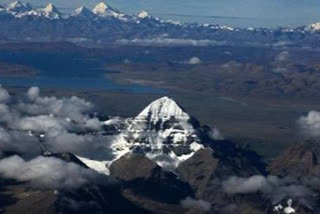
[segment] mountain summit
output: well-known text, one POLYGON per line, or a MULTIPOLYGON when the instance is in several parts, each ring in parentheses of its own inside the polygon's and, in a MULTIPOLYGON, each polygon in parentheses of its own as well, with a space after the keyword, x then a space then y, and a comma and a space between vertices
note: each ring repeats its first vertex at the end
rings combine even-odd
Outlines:
POLYGON ((128 141, 133 143, 138 142, 142 142, 148 145, 153 149, 162 149, 164 144, 170 147, 175 146, 184 146, 192 144, 194 142, 198 141, 198 138, 196 134, 197 123, 193 123, 190 116, 172 99, 167 97, 163 97, 153 102, 149 105, 139 114, 134 118, 131 124, 128 128, 128 133, 127 137, 128 141))
POLYGON ((102 2, 98 4, 97 4, 93 10, 93 13, 102 17, 112 17, 122 19, 124 18, 125 14, 120 13, 119 11, 106 4, 102 2))
POLYGON ((75 11, 75 15, 78 16, 80 16, 84 18, 91 18, 95 16, 96 16, 92 11, 85 7, 79 7, 81 8, 77 8, 75 11))
POLYGON ((142 19, 150 17, 148 13, 149 12, 144 11, 140 11, 137 15, 137 17, 141 18, 142 19))
POLYGON ((173 99, 166 97, 162 97, 148 105, 141 113, 127 123, 127 128, 123 129, 118 137, 111 146, 117 158, 128 152, 137 152, 142 153, 151 159, 156 161, 161 166, 170 169, 175 168, 180 162, 185 160, 192 156, 195 152, 204 147, 200 142, 200 137, 198 134, 199 123, 183 110, 173 99))
POLYGON ((28 3, 25 4, 19 1, 15 1, 15 2, 9 4, 7 8, 8 11, 16 13, 22 13, 32 10, 32 8, 30 4, 28 3))
POLYGON ((135 118, 134 122, 146 122, 146 125, 150 128, 154 127, 155 128, 161 124, 158 123, 162 123, 162 125, 164 125, 163 123, 168 120, 173 119, 185 120, 186 121, 190 119, 190 116, 186 113, 183 110, 174 100, 168 97, 163 97, 153 102, 149 105, 135 118))
POLYGON ((61 14, 59 10, 51 3, 47 5, 43 10, 43 12, 42 10, 44 16, 48 18, 54 19, 58 19, 61 18, 61 14))

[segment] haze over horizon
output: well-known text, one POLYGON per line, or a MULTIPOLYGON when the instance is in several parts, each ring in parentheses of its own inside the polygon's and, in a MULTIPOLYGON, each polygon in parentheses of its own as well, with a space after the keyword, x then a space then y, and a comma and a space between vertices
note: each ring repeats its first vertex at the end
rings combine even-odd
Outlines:
MULTIPOLYGON (((146 10, 152 15, 166 19, 170 19, 185 22, 193 22, 217 24, 226 25, 234 27, 256 27, 301 26, 320 21, 320 1, 314 0, 305 1, 295 0, 245 0, 241 1, 231 0, 222 1, 214 0, 204 0, 200 2, 192 0, 177 1, 161 0, 163 1, 149 0, 133 0, 129 2, 124 0, 109 0, 104 2, 121 11, 127 13, 136 13, 142 10, 146 10)), ((67 1, 57 0, 20 0, 23 2, 28 2, 36 7, 40 7, 52 2, 63 12, 69 12, 78 7, 83 6, 91 8, 101 0, 73 0, 67 1)), ((8 4, 14 0, 0 0, 0 4, 8 4)))

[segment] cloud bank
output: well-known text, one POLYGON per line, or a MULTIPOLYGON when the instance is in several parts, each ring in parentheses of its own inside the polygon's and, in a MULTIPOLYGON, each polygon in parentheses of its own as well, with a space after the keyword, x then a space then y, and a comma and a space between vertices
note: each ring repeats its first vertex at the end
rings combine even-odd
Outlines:
POLYGON ((144 39, 134 39, 130 40, 126 39, 117 40, 116 43, 120 45, 129 45, 150 46, 193 46, 197 47, 198 46, 202 47, 209 46, 221 46, 226 44, 226 42, 225 41, 205 40, 183 39, 169 38, 158 37, 160 38, 144 39))
POLYGON ((9 178, 24 182, 29 182, 33 186, 39 188, 63 189, 68 188, 77 188, 89 183, 94 183, 98 178, 98 174, 92 170, 85 168, 73 163, 68 163, 64 161, 54 158, 40 157, 27 161, 18 156, 13 156, 11 157, 0 160, 0 173, 2 177, 9 178))
POLYGON ((308 187, 308 183, 295 179, 287 177, 285 178, 280 178, 276 176, 268 176, 256 175, 251 177, 246 178, 240 177, 231 177, 222 183, 222 186, 225 192, 229 194, 239 194, 262 193, 264 197, 270 200, 274 204, 278 203, 282 200, 289 197, 294 199, 294 200, 306 205, 309 206, 309 201, 311 204, 314 192, 308 187))
POLYGON ((45 148, 51 152, 69 152, 92 159, 111 156, 107 148, 110 141, 109 137, 103 136, 98 132, 102 129, 103 123, 95 116, 93 104, 80 98, 74 96, 69 98, 45 97, 40 96, 40 89, 36 87, 30 88, 25 95, 11 97, 4 88, 0 87, 0 156, 10 153, 15 153, 28 158, 35 157, 41 153, 41 149, 45 148))
POLYGON ((300 126, 302 134, 309 137, 320 137, 320 112, 316 111, 310 111, 306 116, 302 116, 298 121, 298 125, 300 126))
POLYGON ((202 63, 203 62, 199 59, 201 58, 195 57, 193 57, 189 59, 186 63, 187 64, 194 65, 202 63))
POLYGON ((210 211, 211 207, 211 204, 209 202, 202 200, 197 200, 190 197, 187 197, 187 198, 181 201, 180 203, 183 208, 188 209, 193 209, 206 212, 210 211))

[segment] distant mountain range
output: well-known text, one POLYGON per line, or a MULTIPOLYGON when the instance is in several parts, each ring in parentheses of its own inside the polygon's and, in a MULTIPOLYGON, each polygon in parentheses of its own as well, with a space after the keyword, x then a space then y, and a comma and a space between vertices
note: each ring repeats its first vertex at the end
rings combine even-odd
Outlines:
POLYGON ((100 3, 95 6, 93 10, 83 7, 78 8, 72 14, 63 14, 52 4, 48 4, 45 8, 35 9, 29 4, 17 1, 10 4, 6 7, 0 6, 0 22, 1 26, 0 35, 0 40, 4 42, 9 41, 68 41, 91 45, 100 45, 113 43, 125 45, 177 45, 204 46, 229 45, 274 46, 279 47, 284 46, 315 47, 319 47, 320 27, 319 23, 293 28, 279 28, 275 29, 257 28, 235 28, 224 26, 210 24, 182 23, 175 21, 168 21, 150 16, 145 10, 133 15, 126 14, 104 3, 100 3))

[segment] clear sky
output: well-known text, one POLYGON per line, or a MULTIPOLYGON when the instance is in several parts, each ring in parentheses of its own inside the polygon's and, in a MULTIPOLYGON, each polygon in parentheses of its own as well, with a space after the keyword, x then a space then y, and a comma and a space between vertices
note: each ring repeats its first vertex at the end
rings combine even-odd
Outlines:
MULTIPOLYGON (((192 22, 211 23, 222 24, 232 26, 247 27, 251 26, 256 27, 298 26, 320 21, 320 0, 107 0, 106 3, 124 12, 131 13, 135 13, 141 10, 147 10, 151 15, 164 18, 178 20, 186 22, 192 22), (231 19, 222 17, 241 17, 245 19, 231 19), (189 14, 190 17, 184 16, 189 14), (176 15, 184 15, 182 16, 174 16, 176 15)), ((102 0, 21 0, 37 6, 41 6, 51 2, 65 11, 84 5, 90 8, 102 0)), ((0 0, 0 4, 6 4, 14 0, 0 0)))

